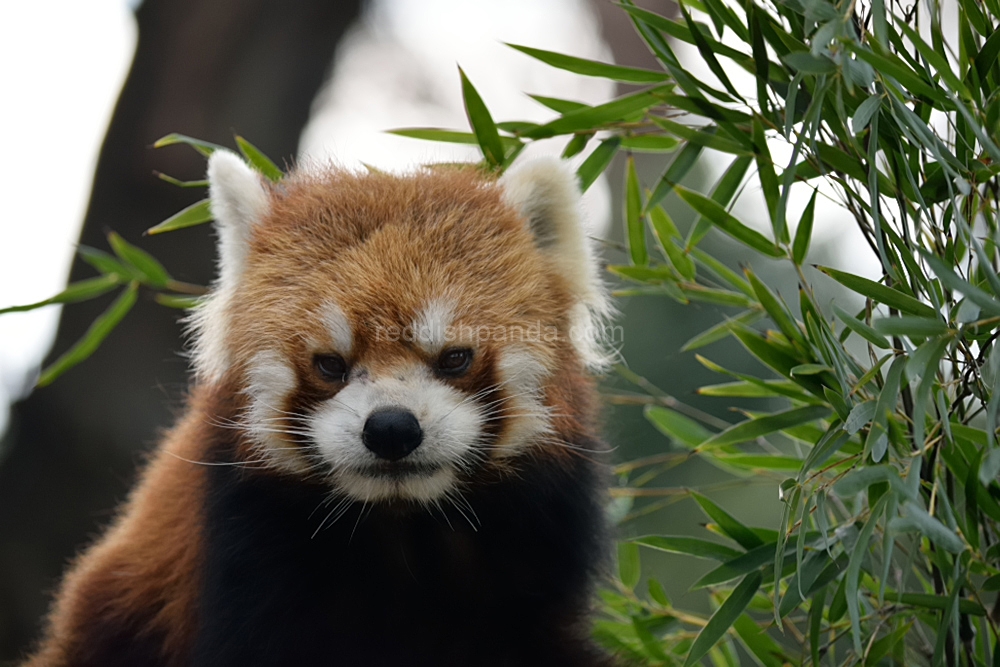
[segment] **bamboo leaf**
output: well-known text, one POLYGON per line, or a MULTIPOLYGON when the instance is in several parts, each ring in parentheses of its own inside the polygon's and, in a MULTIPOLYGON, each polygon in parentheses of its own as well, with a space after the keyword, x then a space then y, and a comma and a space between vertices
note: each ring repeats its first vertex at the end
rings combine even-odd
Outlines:
POLYGON ((667 552, 693 556, 699 558, 716 560, 722 562, 729 561, 740 556, 740 552, 724 545, 696 538, 687 537, 650 535, 632 539, 634 543, 654 549, 667 552))
POLYGON ((891 346, 887 340, 873 328, 842 310, 834 304, 833 309, 838 318, 850 329, 880 349, 891 349, 891 346))
POLYGON ((129 243, 116 233, 112 231, 108 236, 109 243, 119 258, 129 266, 135 269, 144 281, 155 287, 166 287, 172 279, 163 266, 152 255, 129 243))
POLYGON ((616 136, 605 140, 591 153, 578 169, 577 174, 582 192, 586 192, 607 168, 616 154, 622 139, 616 136))
POLYGON ((815 204, 818 191, 814 190, 812 196, 803 213, 796 231, 793 244, 793 260, 795 264, 800 265, 805 261, 811 240, 814 218, 815 204))
POLYGON ((723 636, 747 607, 759 588, 763 577, 758 571, 746 576, 714 614, 706 625, 697 636, 685 661, 684 666, 689 667, 701 659, 723 636))
POLYGON ((622 583, 630 590, 634 589, 640 580, 641 572, 641 566, 638 546, 630 542, 619 542, 618 547, 618 559, 619 577, 622 583))
POLYGON ((554 52, 510 43, 506 45, 529 56, 556 68, 587 76, 599 77, 629 83, 659 83, 665 81, 669 76, 665 73, 651 70, 620 66, 562 54, 554 52))
POLYGON ((691 496, 699 505, 706 515, 717 523, 722 531, 745 549, 749 550, 764 544, 763 540, 747 527, 729 514, 710 499, 696 492, 691 492, 691 496))
POLYGON ((154 235, 198 225, 212 221, 214 217, 211 211, 211 203, 208 198, 187 207, 146 231, 147 235, 154 235))
POLYGON ((646 245, 644 217, 642 213, 643 207, 641 189, 635 167, 634 157, 629 156, 628 161, 626 187, 626 209, 625 213, 626 229, 626 235, 632 264, 639 266, 647 264, 649 259, 646 245))
POLYGON ((44 387, 50 384, 61 375, 92 355, 133 306, 137 297, 138 283, 133 281, 110 306, 106 311, 93 322, 84 335, 72 348, 62 355, 42 372, 37 383, 37 387, 44 387))
POLYGON ((817 266, 818 269, 846 287, 877 302, 900 310, 910 314, 928 318, 936 318, 938 314, 933 308, 902 292, 862 277, 840 271, 827 267, 817 266))
POLYGON ((677 442, 691 448, 697 447, 712 435, 709 431, 693 420, 671 409, 659 406, 647 406, 644 411, 645 417, 662 433, 677 442))
POLYGON ((923 338, 940 335, 948 332, 949 328, 943 320, 914 316, 895 316, 897 317, 880 318, 873 321, 874 329, 881 334, 891 336, 906 336, 923 338))
POLYGON ((107 274, 95 278, 87 279, 70 284, 63 291, 48 299, 30 304, 10 307, 0 309, 0 315, 8 313, 29 311, 49 305, 58 304, 74 303, 94 298, 108 292, 123 282, 121 276, 117 274, 107 274))
POLYGON ((235 140, 240 151, 252 167, 258 171, 271 181, 276 182, 280 181, 284 176, 283 172, 272 160, 256 147, 239 135, 235 135, 235 140))
POLYGON ((505 154, 503 146, 494 121, 487 107, 471 82, 461 68, 459 69, 464 103, 467 117, 486 161, 493 167, 498 167, 504 162, 505 154))
POLYGON ((691 257, 673 240, 680 237, 679 232, 671 219, 661 205, 649 210, 649 217, 657 239, 661 248, 673 267, 681 276, 690 281, 695 279, 696 271, 695 265, 691 257))
POLYGON ((792 427, 820 419, 827 416, 831 410, 825 406, 816 405, 790 409, 750 419, 730 427, 708 439, 699 446, 700 450, 742 443, 792 427))
POLYGON ((767 256, 774 257, 784 257, 784 251, 779 248, 771 241, 759 233, 742 224, 719 204, 703 195, 677 185, 677 194, 696 211, 707 218, 721 230, 751 248, 767 256))
POLYGON ((179 144, 189 145, 201 154, 206 157, 210 156, 216 150, 224 150, 224 147, 217 144, 197 139, 181 134, 175 133, 171 133, 154 142, 153 147, 158 148, 179 144))
POLYGON ((570 112, 563 114, 560 118, 523 133, 524 138, 539 139, 580 131, 597 129, 634 115, 643 113, 648 109, 662 102, 664 95, 672 86, 660 86, 649 90, 627 95, 607 103, 570 112))

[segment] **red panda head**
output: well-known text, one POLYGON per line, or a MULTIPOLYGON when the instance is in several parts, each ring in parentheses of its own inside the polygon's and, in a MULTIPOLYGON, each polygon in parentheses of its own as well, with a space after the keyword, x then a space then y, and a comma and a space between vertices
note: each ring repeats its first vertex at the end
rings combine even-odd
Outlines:
POLYGON ((233 387, 246 403, 239 422, 255 458, 285 473, 322 479, 335 491, 359 500, 434 502, 461 491, 486 471, 509 469, 524 456, 565 453, 566 438, 589 430, 590 386, 586 371, 604 360, 596 331, 609 308, 592 251, 581 224, 576 176, 557 160, 532 161, 494 181, 473 169, 424 170, 405 177, 331 169, 295 172, 276 186, 267 183, 234 154, 218 150, 209 161, 212 207, 219 235, 220 276, 211 296, 193 317, 195 368, 200 381, 233 387))

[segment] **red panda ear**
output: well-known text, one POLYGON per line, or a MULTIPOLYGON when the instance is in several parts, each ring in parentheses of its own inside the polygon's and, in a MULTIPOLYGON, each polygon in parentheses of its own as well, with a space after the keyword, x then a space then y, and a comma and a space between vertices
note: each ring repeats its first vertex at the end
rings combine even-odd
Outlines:
POLYGON ((548 258, 567 282, 577 300, 573 312, 573 341, 585 362, 592 367, 600 367, 606 364, 609 356, 603 351, 600 334, 604 321, 612 312, 607 293, 599 274, 597 255, 583 222, 581 207, 581 196, 577 176, 568 163, 553 157, 543 157, 524 162, 507 171, 499 181, 505 201, 523 216, 539 250, 548 258))
POLYGON ((210 158, 208 164, 211 209, 218 233, 219 275, 210 295, 192 314, 189 320, 193 343, 192 356, 197 376, 203 381, 217 381, 231 364, 226 338, 228 327, 229 306, 244 268, 252 229, 267 215, 270 207, 269 195, 261 176, 232 151, 216 150, 210 158))
POLYGON ((219 237, 219 284, 224 285, 238 279, 244 265, 251 229, 267 214, 269 207, 269 197, 261 176, 233 152, 226 150, 216 150, 208 161, 208 178, 210 186, 211 210, 216 221, 219 237))

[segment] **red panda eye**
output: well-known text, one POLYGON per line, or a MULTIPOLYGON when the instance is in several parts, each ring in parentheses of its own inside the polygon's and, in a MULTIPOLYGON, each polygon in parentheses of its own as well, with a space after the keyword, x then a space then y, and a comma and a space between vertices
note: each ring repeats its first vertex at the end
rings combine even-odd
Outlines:
POLYGON ((465 373, 470 367, 473 355, 473 351, 468 348, 450 348, 443 351, 438 358, 436 365, 437 370, 445 375, 454 376, 459 376, 465 373))
POLYGON ((314 356, 314 366, 323 379, 330 382, 342 382, 346 381, 348 370, 348 366, 345 360, 340 355, 334 354, 324 354, 314 356))

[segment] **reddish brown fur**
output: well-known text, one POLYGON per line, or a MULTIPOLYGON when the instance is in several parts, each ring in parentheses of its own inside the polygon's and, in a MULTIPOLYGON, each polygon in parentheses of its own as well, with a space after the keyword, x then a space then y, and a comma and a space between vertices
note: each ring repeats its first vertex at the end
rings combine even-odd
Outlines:
POLYGON ((218 393, 198 389, 191 398, 189 413, 167 436, 148 465, 141 484, 134 491, 115 522, 99 541, 77 559, 62 583, 61 591, 50 615, 48 632, 39 652, 27 663, 28 667, 51 667, 85 664, 95 637, 105 637, 111 629, 134 628, 138 616, 141 632, 162 643, 164 656, 174 658, 165 664, 181 666, 197 624, 197 574, 201 556, 198 538, 203 496, 204 467, 196 463, 209 460, 206 416, 220 413, 218 393))
MULTIPOLYGON (((406 179, 376 173, 359 175, 333 171, 322 177, 291 177, 272 193, 272 211, 254 231, 244 279, 229 310, 229 347, 235 365, 218 385, 195 388, 186 417, 167 436, 111 530, 76 561, 62 585, 41 650, 27 663, 32 667, 61 667, 87 655, 89 639, 117 623, 160 640, 169 665, 183 665, 198 622, 196 605, 205 468, 193 462, 212 460, 206 445, 212 423, 236 412, 223 403, 241 395, 245 365, 260 350, 277 349, 294 364, 300 379, 300 400, 313 401, 332 395, 332 389, 301 379, 312 377, 312 355, 331 342, 316 309, 325 302, 336 302, 356 328, 352 355, 376 373, 404 360, 427 363, 426 354, 408 342, 373 341, 376 327, 406 327, 430 297, 445 296, 456 301, 455 324, 476 327, 556 327, 560 341, 525 343, 551 373, 544 390, 546 404, 554 410, 555 431, 564 437, 592 432, 593 386, 568 339, 570 288, 534 244, 524 219, 502 202, 500 189, 473 170, 423 172, 406 179)), ((467 383, 485 382, 501 343, 483 340, 467 383)), ((544 442, 532 453, 558 457, 580 455, 569 449, 544 442)))

